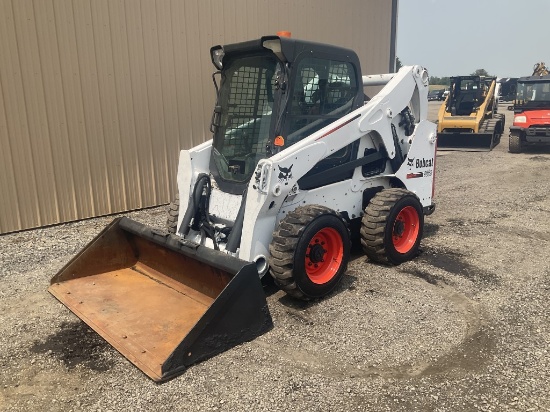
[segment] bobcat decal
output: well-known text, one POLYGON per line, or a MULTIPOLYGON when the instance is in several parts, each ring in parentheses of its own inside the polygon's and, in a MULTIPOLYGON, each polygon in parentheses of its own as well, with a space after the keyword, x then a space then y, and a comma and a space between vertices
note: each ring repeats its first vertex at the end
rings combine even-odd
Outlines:
POLYGON ((279 170, 279 173, 278 178, 280 182, 288 182, 288 180, 292 178, 292 175, 291 170, 293 166, 293 164, 289 166, 291 167, 286 168, 284 167, 278 166, 279 170))

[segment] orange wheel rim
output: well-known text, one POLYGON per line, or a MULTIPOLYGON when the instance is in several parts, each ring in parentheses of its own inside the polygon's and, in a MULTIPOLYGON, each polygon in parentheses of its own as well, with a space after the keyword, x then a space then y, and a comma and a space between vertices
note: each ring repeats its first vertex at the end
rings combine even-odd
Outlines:
POLYGON ((330 281, 337 273, 342 263, 344 252, 344 246, 342 238, 336 229, 330 228, 323 228, 314 235, 308 245, 305 260, 305 271, 310 281, 316 284, 324 284, 330 281))
POLYGON ((407 206, 400 211, 394 223, 392 234, 393 245, 397 252, 404 254, 410 251, 414 246, 418 237, 420 222, 419 216, 415 208, 411 206, 407 206))

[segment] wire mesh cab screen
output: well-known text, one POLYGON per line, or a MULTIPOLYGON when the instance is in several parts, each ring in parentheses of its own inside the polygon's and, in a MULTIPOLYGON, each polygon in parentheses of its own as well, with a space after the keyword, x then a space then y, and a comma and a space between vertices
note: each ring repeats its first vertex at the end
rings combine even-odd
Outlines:
POLYGON ((228 66, 224 71, 225 76, 222 81, 220 93, 220 104, 222 112, 220 126, 216 131, 214 139, 214 149, 212 154, 219 176, 224 180, 236 182, 244 182, 249 179, 258 161, 266 156, 266 146, 268 142, 273 108, 273 91, 278 62, 271 54, 265 55, 240 58, 230 61, 228 66))

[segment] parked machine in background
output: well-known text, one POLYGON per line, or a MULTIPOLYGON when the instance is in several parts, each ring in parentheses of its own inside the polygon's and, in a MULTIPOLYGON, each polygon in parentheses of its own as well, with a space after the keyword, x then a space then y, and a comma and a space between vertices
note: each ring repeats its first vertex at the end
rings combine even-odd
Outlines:
POLYGON ((533 71, 532 76, 545 76, 550 74, 550 73, 544 62, 536 62, 533 67, 533 71))
POLYGON ((550 75, 545 67, 541 70, 540 66, 535 65, 535 71, 533 76, 519 78, 518 83, 517 92, 513 107, 514 113, 514 119, 513 124, 510 128, 509 145, 509 151, 512 153, 521 153, 527 145, 540 144, 546 144, 550 143, 550 75))
POLYGON ((456 76, 450 78, 450 94, 439 110, 438 119, 438 150, 492 150, 500 141, 501 134, 503 133, 505 120, 504 115, 497 113, 498 103, 495 94, 496 78, 479 76, 456 76))
POLYGON ((513 101, 516 95, 517 83, 518 78, 497 78, 497 94, 499 102, 506 102, 513 101))
POLYGON ((167 231, 155 229, 125 218, 115 220, 51 280, 50 292, 152 379, 162 381, 181 373, 188 366, 268 331, 272 324, 261 282, 262 276, 271 276, 280 288, 298 299, 320 298, 334 290, 345 273, 350 253, 350 238, 357 237, 370 261, 397 264, 416 257, 423 232, 424 215, 432 213, 435 165, 436 126, 427 120, 428 73, 420 66, 405 66, 397 73, 362 77, 358 56, 352 50, 279 36, 266 36, 256 40, 211 48, 217 99, 211 122, 213 139, 189 150, 181 150, 177 178, 178 198, 170 207, 167 231), (363 85, 384 85, 381 91, 366 102, 363 85))
POLYGON ((445 90, 446 89, 435 89, 428 92, 428 101, 443 101, 445 98, 445 94, 444 96, 445 90))

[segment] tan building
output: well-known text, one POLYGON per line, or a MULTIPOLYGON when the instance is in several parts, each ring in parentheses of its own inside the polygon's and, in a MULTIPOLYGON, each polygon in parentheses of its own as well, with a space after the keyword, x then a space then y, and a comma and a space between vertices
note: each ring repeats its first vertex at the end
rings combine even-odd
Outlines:
POLYGON ((0 0, 0 234, 13 231, 168 203, 174 194, 179 149, 189 148, 210 138, 209 126, 215 95, 211 77, 214 70, 209 52, 211 46, 253 39, 282 30, 291 31, 293 37, 334 44, 354 49, 359 54, 364 74, 393 71, 395 56, 397 0, 298 0, 294 1, 196 0, 0 0))

